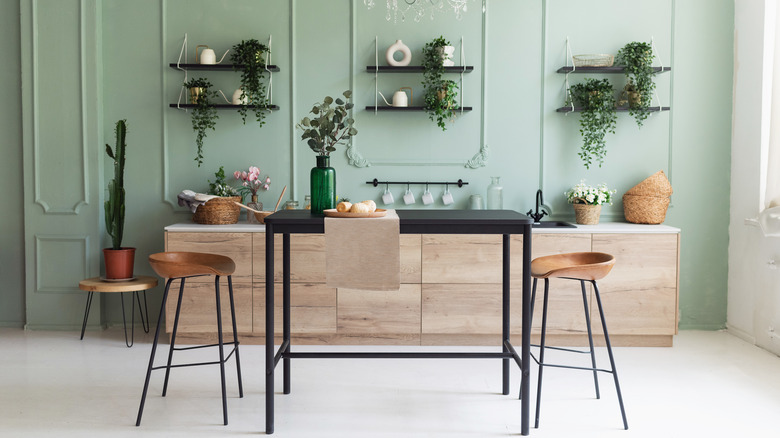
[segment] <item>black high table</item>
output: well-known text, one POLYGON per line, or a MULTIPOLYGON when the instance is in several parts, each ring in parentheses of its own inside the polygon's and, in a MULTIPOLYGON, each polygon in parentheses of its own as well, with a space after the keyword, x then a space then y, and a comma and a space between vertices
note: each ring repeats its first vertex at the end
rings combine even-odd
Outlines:
POLYGON ((396 210, 400 220, 400 234, 503 234, 502 309, 502 352, 456 352, 291 352, 290 307, 290 234, 301 233, 324 233, 324 217, 314 215, 308 210, 282 210, 265 218, 266 232, 266 256, 266 330, 266 434, 274 433, 274 371, 278 361, 283 360, 283 394, 290 394, 290 359, 295 358, 502 358, 503 395, 509 394, 509 360, 513 359, 521 369, 521 435, 528 435, 530 406, 529 402, 530 310, 531 281, 530 276, 532 219, 512 210, 396 210), (522 315, 522 344, 519 356, 510 342, 510 238, 512 234, 523 234, 522 315), (274 351, 274 239, 277 232, 283 236, 283 337, 279 351, 274 351))

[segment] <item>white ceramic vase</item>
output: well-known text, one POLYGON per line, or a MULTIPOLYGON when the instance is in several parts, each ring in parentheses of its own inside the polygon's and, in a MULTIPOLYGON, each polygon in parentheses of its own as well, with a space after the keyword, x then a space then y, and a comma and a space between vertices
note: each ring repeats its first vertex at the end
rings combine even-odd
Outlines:
POLYGON ((386 60, 389 66, 406 66, 410 64, 412 56, 409 47, 404 44, 401 40, 398 40, 388 48, 386 54, 386 60), (400 51, 405 56, 399 61, 395 60, 394 55, 396 51, 400 51))

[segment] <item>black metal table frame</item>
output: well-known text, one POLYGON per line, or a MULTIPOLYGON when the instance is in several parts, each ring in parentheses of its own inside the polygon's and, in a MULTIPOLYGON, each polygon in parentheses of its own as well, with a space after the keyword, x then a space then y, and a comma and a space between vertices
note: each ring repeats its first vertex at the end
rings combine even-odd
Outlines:
POLYGON ((530 311, 531 281, 530 276, 532 219, 513 211, 500 210, 396 210, 400 220, 400 234, 501 234, 503 238, 502 247, 502 352, 342 352, 291 352, 290 303, 290 234, 322 234, 324 230, 324 218, 315 216, 305 210, 283 210, 265 218, 266 248, 274 248, 274 234, 283 234, 283 326, 282 343, 275 353, 274 340, 274 250, 266 251, 265 353, 266 357, 266 434, 274 433, 274 382, 275 368, 279 361, 283 361, 283 394, 289 394, 291 390, 290 359, 295 358, 502 358, 502 394, 509 395, 509 360, 513 358, 521 370, 520 400, 521 404, 521 435, 529 435, 530 399, 530 311), (522 319, 521 352, 519 356, 510 342, 510 238, 512 234, 523 234, 522 319))

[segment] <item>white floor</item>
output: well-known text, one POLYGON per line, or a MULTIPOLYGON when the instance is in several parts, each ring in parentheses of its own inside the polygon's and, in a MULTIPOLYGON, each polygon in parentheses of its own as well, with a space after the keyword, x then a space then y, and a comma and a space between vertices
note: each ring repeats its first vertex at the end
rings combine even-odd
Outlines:
MULTIPOLYGON (((134 425, 150 348, 150 335, 137 336, 135 347, 126 349, 120 328, 88 333, 82 342, 74 332, 30 332, 0 328, 0 437, 112 437, 260 435, 264 432, 263 347, 241 346, 245 396, 238 399, 234 365, 227 367, 229 426, 222 426, 218 366, 173 369, 167 398, 160 397, 163 371, 154 372, 141 428, 134 425)), ((531 437, 778 437, 780 425, 780 358, 723 332, 684 331, 676 339, 674 348, 619 348, 615 349, 630 429, 623 430, 611 375, 601 374, 602 400, 594 399, 591 374, 582 371, 546 369, 540 429, 531 428, 531 437)), ((500 366, 497 360, 369 360, 299 359, 293 362, 292 395, 280 395, 277 379, 276 432, 277 437, 469 437, 520 436, 518 370, 513 370, 512 395, 500 395, 500 366)), ((212 360, 215 350, 181 353, 181 359, 212 360)), ((605 350, 599 349, 600 365, 607 365, 605 350)))

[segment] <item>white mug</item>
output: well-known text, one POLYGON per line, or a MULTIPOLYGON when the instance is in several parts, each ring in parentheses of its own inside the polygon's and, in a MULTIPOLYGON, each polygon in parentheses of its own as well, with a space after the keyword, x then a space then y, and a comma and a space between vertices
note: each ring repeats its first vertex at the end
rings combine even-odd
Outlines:
POLYGON ((382 195, 382 199, 385 205, 389 205, 394 203, 394 198, 392 194, 389 190, 389 188, 386 188, 384 194, 382 195))
POLYGON ((429 205, 433 203, 434 199, 431 193, 426 186, 426 189, 421 198, 424 205, 429 205))
POLYGON ((410 205, 415 203, 415 199, 414 195, 408 187, 407 190, 403 197, 403 199, 406 205, 410 205))
POLYGON ((449 191, 448 187, 447 186, 444 193, 442 196, 442 201, 444 205, 450 205, 454 203, 454 199, 452 195, 449 191))

